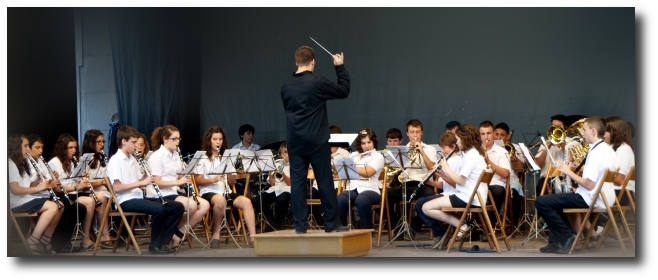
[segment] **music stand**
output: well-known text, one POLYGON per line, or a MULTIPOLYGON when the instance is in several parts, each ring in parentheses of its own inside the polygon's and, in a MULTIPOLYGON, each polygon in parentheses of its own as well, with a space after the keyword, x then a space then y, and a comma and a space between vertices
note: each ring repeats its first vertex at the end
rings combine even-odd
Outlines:
MULTIPOLYGON (((408 177, 407 168, 416 169, 423 168, 420 166, 420 162, 413 161, 409 158, 410 148, 404 145, 400 146, 390 146, 386 145, 387 152, 385 156, 385 160, 391 160, 390 167, 398 167, 402 168, 403 179, 405 178, 402 183, 402 197, 403 211, 401 220, 393 230, 400 229, 393 239, 390 240, 382 249, 394 241, 400 236, 405 234, 417 249, 416 242, 411 234, 411 229, 407 221, 407 198, 406 184, 408 177)), ((419 241, 417 245, 420 245, 419 241)))
MULTIPOLYGON (((70 203, 70 205, 76 204, 76 224, 73 232, 71 238, 64 247, 70 246, 70 254, 73 250, 73 241, 78 239, 79 235, 90 238, 82 231, 81 227, 81 223, 79 219, 79 209, 80 205, 77 200, 79 199, 79 192, 77 189, 77 183, 75 189, 76 195, 76 199, 75 203, 70 203)), ((73 171, 65 179, 74 179, 84 177, 83 175, 89 162, 92 160, 94 153, 85 153, 79 160, 73 171)), ((61 192, 67 192, 64 188, 61 192)), ((69 202, 71 202, 70 199, 69 197, 69 202)))
MULTIPOLYGON (((525 213, 523 223, 527 223, 530 227, 528 237, 521 243, 521 247, 534 236, 535 240, 538 236, 547 241, 547 239, 542 235, 543 231, 547 226, 545 222, 540 229, 539 226, 539 218, 535 219, 535 223, 533 226, 529 216, 529 214, 525 213)), ((526 161, 526 174, 533 174, 533 182, 536 187, 536 173, 542 169, 536 164, 528 149, 523 143, 519 143, 519 147, 520 146, 526 161)), ((544 138, 540 136, 542 143, 544 146, 551 162, 554 163, 554 159, 553 159, 547 146, 546 146, 544 138)), ((525 191, 527 192, 527 188, 524 182, 525 191)), ((536 198, 539 194, 535 194, 536 198)), ((535 211, 535 216, 536 218, 536 209, 535 211)))
POLYGON ((269 223, 263 216, 262 192, 264 191, 263 189, 262 176, 263 172, 268 172, 277 171, 276 165, 274 160, 274 156, 272 150, 266 149, 264 150, 259 150, 254 152, 254 156, 250 164, 255 166, 258 170, 259 189, 258 189, 260 209, 256 224, 259 224, 261 229, 263 229, 263 223, 271 228, 276 232, 276 228, 269 223))
MULTIPOLYGON (((205 155, 207 151, 197 151, 187 164, 187 167, 181 172, 176 175, 188 176, 195 175, 197 166, 201 164, 201 159, 207 160, 208 159, 205 155)), ((190 213, 189 209, 190 199, 190 195, 192 191, 186 189, 187 199, 187 218, 184 231, 181 240, 185 240, 188 234, 194 238, 198 242, 205 246, 202 249, 207 247, 209 245, 202 242, 194 232, 194 231, 190 224, 190 213)), ((181 246, 178 246, 175 251, 173 255, 177 254, 181 246)), ((191 186, 192 188, 195 186, 191 186)))
MULTIPOLYGON (((333 160, 337 168, 337 172, 340 179, 347 180, 348 187, 350 182, 354 178, 361 178, 356 169, 356 165, 353 158, 349 157, 340 157, 333 160)), ((346 187, 348 194, 348 228, 350 230, 352 229, 351 218, 351 194, 350 190, 346 187)))
MULTIPOLYGON (((224 195, 227 202, 230 200, 229 191, 229 187, 227 177, 230 174, 236 173, 237 171, 235 168, 235 163, 237 156, 241 151, 238 149, 226 149, 223 154, 220 158, 220 162, 216 166, 213 164, 210 171, 207 175, 223 175, 225 179, 224 182, 224 195)), ((235 244, 241 249, 243 249, 236 240, 232 233, 225 212, 219 229, 220 233, 225 227, 227 232, 235 244)))

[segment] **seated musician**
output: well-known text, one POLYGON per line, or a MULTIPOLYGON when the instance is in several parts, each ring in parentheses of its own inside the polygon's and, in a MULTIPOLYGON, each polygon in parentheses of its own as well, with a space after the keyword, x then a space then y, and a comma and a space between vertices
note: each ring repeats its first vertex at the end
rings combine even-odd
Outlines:
MULTIPOLYGON (((8 151, 7 149, 8 160, 9 204, 12 212, 17 213, 38 213, 39 215, 37 222, 27 240, 30 255, 40 255, 38 248, 39 242, 43 245, 47 254, 52 254, 56 253, 51 244, 51 238, 64 211, 64 208, 59 208, 57 204, 49 198, 47 188, 58 189, 58 184, 57 180, 50 179, 30 181, 30 177, 35 174, 39 179, 40 177, 28 161, 27 155, 30 150, 28 139, 22 135, 13 135, 8 138, 8 151)), ((39 172, 45 172, 40 169, 39 172)))
MULTIPOLYGON (((438 181, 428 180, 426 184, 429 186, 439 189, 439 193, 418 199, 414 209, 415 211, 425 224, 428 225, 434 236, 434 244, 433 248, 437 248, 443 235, 444 235, 448 228, 444 223, 428 216, 423 211, 423 205, 427 202, 443 196, 448 196, 455 193, 455 183, 449 176, 442 176, 438 181)), ((447 160, 452 170, 458 170, 461 163, 461 158, 458 153, 459 149, 457 145, 457 138, 455 134, 448 131, 439 139, 439 145, 444 155, 452 154, 447 160)), ((436 174, 440 174, 437 169, 436 174)))
MULTIPOLYGON (((350 155, 354 160, 355 165, 359 178, 350 178, 346 190, 337 196, 340 217, 342 225, 348 225, 348 216, 349 206, 354 205, 356 206, 362 229, 370 229, 374 228, 372 221, 372 210, 371 205, 380 203, 381 199, 379 175, 384 165, 384 158, 382 154, 376 151, 378 143, 377 137, 374 131, 369 128, 365 128, 358 133, 357 140, 357 151, 350 155)), ((334 170, 337 170, 337 166, 333 165, 334 170)))
MULTIPOLYGON (((561 165, 559 170, 566 176, 570 177, 578 186, 574 193, 560 193, 537 197, 535 204, 537 215, 541 216, 550 230, 549 235, 548 245, 539 249, 543 253, 552 253, 565 254, 569 252, 576 236, 567 216, 563 214, 563 208, 588 208, 593 202, 595 208, 605 208, 601 195, 595 202, 593 198, 598 182, 602 177, 606 169, 616 171, 618 166, 618 159, 612 147, 608 145, 602 145, 605 131, 605 122, 601 117, 593 116, 585 119, 584 125, 583 138, 590 146, 582 171, 582 176, 577 175, 568 163, 561 165)), ((601 192, 605 193, 608 202, 611 206, 615 201, 614 190, 611 185, 604 184, 601 192)))
MULTIPOLYGON (((203 199, 210 202, 212 209, 213 228, 212 231, 211 248, 219 248, 219 237, 222 222, 227 206, 235 207, 242 210, 247 228, 251 236, 249 245, 253 247, 254 237, 256 233, 254 208, 250 199, 239 193, 234 193, 230 187, 235 181, 235 175, 230 174, 218 175, 212 175, 208 174, 219 171, 212 168, 219 166, 222 161, 221 157, 228 146, 228 142, 225 138, 225 132, 220 126, 213 126, 206 131, 202 139, 201 150, 205 150, 209 160, 204 161, 203 165, 198 167, 195 177, 195 181, 199 189, 200 194, 203 199)), ((235 211, 236 216, 239 211, 235 211)))
MULTIPOLYGON (((610 116, 605 118, 606 128, 604 135, 604 141, 613 148, 617 156, 619 165, 619 170, 615 178, 614 183, 615 193, 618 195, 621 189, 621 187, 632 166, 635 166, 635 160, 631 130, 627 122, 620 117, 616 116, 610 116)), ((626 189, 635 194, 635 181, 630 179, 626 189)), ((625 194, 619 204, 625 206, 629 204, 628 198, 625 194)))
MULTIPOLYGON (((398 146, 402 145, 402 133, 399 129, 395 128, 390 128, 386 134, 387 146, 398 146)), ((386 187, 394 188, 399 187, 401 184, 398 179, 398 175, 401 169, 397 168, 390 168, 390 162, 386 162, 384 166, 389 166, 387 177, 390 173, 390 177, 387 181, 388 183, 386 187)))
MULTIPOLYGON (((482 139, 483 145, 485 152, 485 160, 487 164, 493 171, 494 175, 488 187, 494 201, 496 209, 500 212, 502 208, 505 198, 505 187, 507 178, 510 176, 511 170, 511 164, 509 159, 509 155, 506 149, 498 145, 494 145, 494 124, 490 121, 482 121, 479 126, 479 132, 482 139)), ((495 227, 497 220, 492 210, 489 214, 491 224, 495 227)))
MULTIPOLYGON (((465 124, 458 129, 456 135, 461 160, 458 168, 454 169, 450 162, 444 158, 439 161, 441 167, 437 172, 441 178, 450 184, 450 181, 454 182, 455 188, 451 194, 444 195, 426 202, 422 206, 422 212, 428 217, 455 227, 459 225, 459 219, 449 213, 446 213, 441 210, 444 207, 466 207, 468 200, 476 189, 486 202, 489 189, 486 184, 482 182, 478 187, 476 184, 482 172, 487 167, 484 158, 485 152, 482 144, 480 135, 473 125, 469 124, 465 124)), ((466 222, 460 228, 457 236, 457 240, 461 240, 467 237, 469 232, 473 229, 473 224, 466 222)), ((444 233, 445 233, 445 229, 435 232, 435 247, 444 233)), ((472 206, 481 206, 476 196, 472 202, 472 206)))
POLYGON ((524 170, 524 163, 516 156, 516 152, 520 151, 520 147, 516 144, 510 142, 509 126, 506 123, 502 122, 497 124, 494 129, 494 140, 499 140, 511 144, 514 149, 514 153, 509 153, 509 158, 512 168, 509 179, 511 191, 511 196, 512 214, 511 221, 514 226, 516 225, 522 215, 524 199, 524 193, 517 172, 519 170, 524 170))
MULTIPOLYGON (((47 164, 59 178, 62 188, 63 201, 67 208, 64 215, 72 220, 76 220, 75 215, 77 215, 75 207, 84 206, 86 215, 82 216, 82 211, 79 211, 79 217, 82 227, 83 236, 80 245, 81 249, 86 250, 92 250, 95 242, 91 240, 91 226, 93 221, 95 210, 95 201, 90 197, 78 195, 78 191, 88 190, 90 186, 89 181, 86 177, 70 178, 77 165, 78 146, 75 138, 68 133, 64 133, 58 137, 54 147, 52 159, 47 164), (68 202, 66 196, 75 201, 73 205, 68 202)), ((57 238, 57 244, 60 238, 70 238, 71 236, 65 237, 56 232, 57 238)))
MULTIPOLYGON (((172 125, 165 125, 154 130, 151 136, 152 148, 159 147, 148 160, 148 166, 151 171, 155 184, 160 188, 161 194, 165 200, 176 201, 182 203, 189 215, 185 214, 179 225, 179 231, 175 232, 174 243, 174 249, 181 245, 184 240, 182 239, 184 230, 186 225, 194 226, 204 217, 209 210, 210 206, 209 202, 198 195, 194 197, 178 193, 178 190, 183 189, 185 185, 190 183, 189 176, 179 175, 183 170, 183 163, 177 149, 181 139, 179 129, 172 125)), ((154 188, 149 186, 147 189, 147 197, 152 198, 160 198, 154 188)))
MULTIPOLYGON (((106 204, 110 198, 110 194, 104 185, 104 179, 106 167, 106 156, 103 150, 105 143, 104 135, 100 130, 93 129, 86 131, 82 143, 83 154, 88 153, 93 153, 94 155, 92 159, 88 164, 88 176, 91 186, 94 190, 96 197, 101 204, 95 207, 96 224, 100 225, 106 208, 106 204)), ((110 245, 104 242, 109 240, 109 226, 105 225, 101 240, 105 246, 110 245)))
POLYGON ((118 199, 123 211, 144 213, 151 214, 150 224, 151 228, 150 234, 149 253, 154 254, 167 254, 174 249, 167 246, 172 239, 174 234, 178 229, 179 224, 182 219, 185 207, 182 203, 172 200, 167 200, 167 204, 163 204, 159 197, 151 198, 144 197, 143 189, 155 183, 153 178, 141 173, 139 164, 133 155, 139 134, 137 130, 129 126, 123 126, 117 130, 116 138, 118 149, 108 162, 106 172, 118 199))
MULTIPOLYGON (((550 156, 546 151, 546 147, 542 144, 534 157, 537 165, 541 168, 540 178, 537 182, 536 187, 536 196, 539 196, 549 167, 553 164, 560 166, 564 161, 564 150, 567 139, 558 145, 554 145, 549 138, 546 142, 550 156), (553 159, 556 162, 552 162, 553 159)), ((551 117, 551 126, 556 126, 565 129, 566 116, 559 114, 551 117)), ((544 194, 550 193, 552 189, 547 188, 544 194)))

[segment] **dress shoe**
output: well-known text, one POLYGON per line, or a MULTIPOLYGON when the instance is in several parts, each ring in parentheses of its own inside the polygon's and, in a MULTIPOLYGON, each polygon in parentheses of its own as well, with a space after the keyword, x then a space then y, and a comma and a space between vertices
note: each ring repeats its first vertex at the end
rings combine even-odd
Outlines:
POLYGON ((349 231, 349 227, 340 225, 339 226, 331 230, 326 230, 324 231, 328 233, 337 232, 344 232, 349 231))
POLYGON ((561 247, 560 243, 551 242, 546 246, 540 248, 540 252, 545 253, 554 253, 558 251, 561 247))
POLYGON ((575 242, 576 237, 577 236, 572 234, 572 235, 563 242, 560 249, 555 252, 557 254, 568 254, 574 242, 575 242))
POLYGON ((161 249, 170 253, 177 251, 173 248, 170 248, 166 245, 161 245, 157 247, 161 249))
POLYGON ((295 233, 298 234, 305 234, 307 233, 307 229, 305 228, 303 229, 295 229, 295 233))
POLYGON ((161 249, 161 246, 151 245, 149 245, 149 252, 152 254, 157 254, 161 255, 168 254, 169 252, 169 250, 165 249, 161 249))

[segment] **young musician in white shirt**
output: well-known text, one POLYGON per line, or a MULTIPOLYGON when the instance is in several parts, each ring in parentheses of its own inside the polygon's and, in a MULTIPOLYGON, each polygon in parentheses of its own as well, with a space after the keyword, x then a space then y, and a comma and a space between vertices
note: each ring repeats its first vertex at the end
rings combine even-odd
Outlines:
MULTIPOLYGON (((276 229, 283 229, 284 224, 290 203, 291 195, 290 164, 287 149, 287 142, 283 142, 278 149, 280 159, 275 163, 277 172, 269 172, 268 181, 271 187, 261 193, 261 196, 254 199, 254 203, 256 206, 256 212, 260 212, 260 199, 262 199, 263 214, 270 225, 271 225, 276 229), (272 210, 272 204, 275 205, 274 213, 272 210)), ((265 225, 261 230, 263 232, 271 231, 269 227, 265 225)))
POLYGON ((153 254, 166 254, 172 251, 167 245, 172 239, 182 218, 185 207, 182 203, 172 200, 166 200, 166 204, 163 204, 159 197, 149 198, 144 197, 143 189, 154 184, 153 177, 141 172, 141 167, 133 154, 136 149, 136 145, 139 132, 131 126, 123 126, 117 130, 116 139, 119 149, 110 159, 107 165, 106 172, 118 199, 123 211, 144 213, 151 214, 150 224, 151 228, 149 252, 153 254))
MULTIPOLYGON (((384 156, 379 152, 377 152, 378 139, 374 131, 369 128, 365 128, 359 131, 356 141, 358 150, 350 155, 354 160, 356 170, 360 178, 350 178, 346 190, 337 196, 341 222, 344 226, 348 225, 348 213, 350 204, 356 206, 362 229, 370 229, 374 228, 372 221, 372 210, 371 205, 377 204, 381 202, 381 197, 379 175, 384 166, 384 156)), ((332 166, 335 170, 340 167, 332 166)))
MULTIPOLYGON (((182 185, 191 183, 189 177, 182 175, 177 175, 183 171, 183 164, 177 149, 181 139, 179 130, 174 125, 165 125, 154 130, 151 136, 152 148, 160 147, 151 156, 148 161, 148 165, 151 170, 154 182, 159 186, 162 195, 165 199, 174 200, 182 203, 185 208, 189 213, 189 225, 193 226, 197 224, 209 210, 210 206, 208 201, 197 195, 196 197, 184 195, 180 195, 178 192, 182 185)), ((185 231, 185 226, 188 222, 188 214, 185 214, 179 225, 179 232, 185 231)), ((158 197, 153 187, 147 187, 147 197, 154 198, 158 197)), ((180 240, 178 245, 173 246, 180 246, 183 240, 180 240)), ((176 232, 179 238, 180 233, 176 232)))
MULTIPOLYGON (((617 156, 619 165, 619 170, 614 181, 614 185, 615 193, 618 195, 622 185, 632 166, 635 166, 635 159, 630 127, 629 127, 628 122, 617 116, 610 116, 605 118, 606 126, 606 130, 604 134, 604 141, 613 148, 617 156)), ((635 193, 635 181, 630 179, 626 189, 632 191, 630 192, 635 193)), ((629 205, 628 197, 623 194, 620 204, 624 206, 629 205)))
MULTIPOLYGON (((53 158, 47 163, 59 178, 62 188, 62 193, 67 192, 67 195, 70 194, 69 198, 79 203, 72 206, 83 205, 86 209, 84 217, 80 217, 81 221, 83 235, 80 245, 83 250, 93 250, 94 242, 91 238, 91 225, 94 217, 95 209, 95 201, 90 197, 78 195, 78 191, 88 190, 90 186, 89 180, 85 177, 75 178, 69 178, 76 167, 77 163, 78 148, 76 139, 68 133, 64 133, 57 139, 53 152, 53 158)), ((69 207, 66 211, 75 211, 73 207, 69 207)), ((66 204, 69 204, 66 198, 61 200, 66 204)), ((76 215, 76 213, 71 212, 71 215, 76 215)))
POLYGON ((221 157, 228 146, 223 129, 217 126, 213 126, 208 129, 203 136, 201 149, 205 151, 208 158, 197 169, 197 173, 194 178, 199 190, 201 196, 205 201, 209 201, 212 208, 213 226, 211 243, 210 244, 211 248, 219 248, 219 236, 222 222, 227 206, 234 207, 243 211, 246 226, 251 236, 250 241, 250 246, 253 247, 254 237, 256 233, 255 226, 255 212, 251 200, 244 196, 233 192, 230 185, 235 183, 235 175, 223 174, 225 175, 209 175, 209 173, 217 172, 222 170, 214 170, 222 161, 221 157))
POLYGON ((234 149, 247 150, 256 151, 261 149, 260 145, 253 143, 253 138, 255 133, 255 129, 252 125, 248 124, 243 124, 239 129, 239 136, 241 140, 238 144, 235 145, 231 148, 234 149))
MULTIPOLYGON (((106 208, 106 204, 109 200, 110 194, 104 185, 104 179, 106 167, 106 156, 103 150, 105 143, 104 135, 100 130, 93 129, 86 131, 82 143, 83 154, 88 153, 93 153, 94 155, 92 159, 88 164, 88 176, 91 186, 94 190, 96 197, 101 204, 95 208, 96 223, 98 226, 101 222, 106 208)), ((104 242, 109 241, 109 226, 105 225, 101 241, 104 242)), ((106 246, 110 244, 105 243, 106 246)))
POLYGON ((28 161, 27 155, 30 150, 27 137, 20 135, 11 135, 8 140, 8 172, 9 202, 11 210, 16 213, 39 213, 37 222, 27 240, 28 247, 31 255, 40 255, 37 248, 40 242, 45 248, 47 254, 55 254, 51 244, 51 238, 63 213, 64 208, 58 208, 57 204, 50 200, 48 196, 41 195, 40 193, 48 188, 55 188, 56 184, 55 180, 45 181, 37 181, 31 182, 30 178, 33 173, 29 170, 31 165, 28 161))

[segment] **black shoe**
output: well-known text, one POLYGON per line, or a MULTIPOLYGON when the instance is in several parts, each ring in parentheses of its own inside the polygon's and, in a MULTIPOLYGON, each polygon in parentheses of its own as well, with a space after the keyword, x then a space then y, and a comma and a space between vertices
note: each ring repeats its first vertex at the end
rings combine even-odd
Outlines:
POLYGON ((554 253, 558 254, 568 254, 572 246, 575 241, 576 235, 573 234, 568 238, 561 244, 561 248, 554 253))
POLYGON ((540 252, 545 253, 554 253, 561 249, 562 248, 560 244, 561 243, 555 243, 551 242, 546 246, 540 248, 540 252))
POLYGON ((162 250, 166 251, 170 253, 176 252, 175 251, 175 249, 171 248, 170 248, 166 245, 162 245, 157 248, 160 248, 162 250))
POLYGON ((302 229, 297 229, 296 227, 295 232, 297 234, 305 234, 307 233, 307 229, 306 228, 302 229))
POLYGON ((149 245, 149 252, 152 254, 157 254, 162 255, 170 253, 168 249, 164 249, 160 248, 165 245, 163 245, 159 247, 154 245, 149 245))
POLYGON ((324 231, 328 233, 337 232, 344 232, 349 231, 349 227, 340 225, 339 226, 331 230, 326 230, 324 231))

